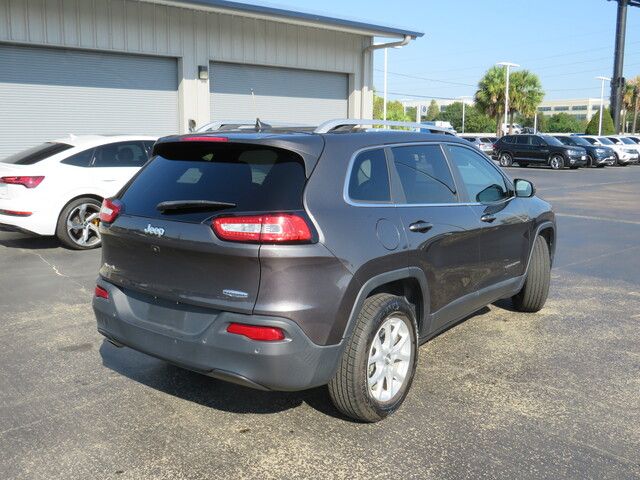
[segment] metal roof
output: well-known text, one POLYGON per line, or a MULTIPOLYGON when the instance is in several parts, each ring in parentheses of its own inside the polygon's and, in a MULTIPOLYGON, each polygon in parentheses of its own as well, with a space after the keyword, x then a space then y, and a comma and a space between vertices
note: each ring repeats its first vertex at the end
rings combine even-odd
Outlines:
POLYGON ((308 24, 316 24, 331 28, 350 31, 375 36, 397 37, 410 36, 414 38, 422 37, 424 33, 391 26, 378 25, 360 21, 326 16, 321 14, 291 10, 273 6, 249 4, 226 0, 143 0, 153 3, 187 7, 199 7, 203 9, 241 15, 268 18, 276 20, 308 24))

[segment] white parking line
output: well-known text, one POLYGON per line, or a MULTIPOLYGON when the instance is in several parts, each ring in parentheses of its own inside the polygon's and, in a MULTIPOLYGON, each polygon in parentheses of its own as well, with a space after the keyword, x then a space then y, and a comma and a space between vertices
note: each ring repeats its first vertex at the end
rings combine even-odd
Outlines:
POLYGON ((599 221, 604 221, 620 223, 636 225, 640 225, 640 221, 627 220, 605 217, 591 216, 571 214, 559 213, 554 214, 558 217, 567 217, 583 219, 599 221))

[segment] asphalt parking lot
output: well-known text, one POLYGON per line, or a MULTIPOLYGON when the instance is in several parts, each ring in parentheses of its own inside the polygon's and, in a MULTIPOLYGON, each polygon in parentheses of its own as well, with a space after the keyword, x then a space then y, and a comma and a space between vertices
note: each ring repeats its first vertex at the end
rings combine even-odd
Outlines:
POLYGON ((549 303, 540 314, 514 313, 506 302, 490 306, 423 346, 413 390, 399 413, 377 425, 356 424, 342 418, 332 406, 325 388, 299 393, 270 393, 251 390, 182 370, 128 349, 115 349, 97 333, 90 304, 100 251, 76 252, 63 249, 55 241, 0 231, 0 478, 50 479, 55 478, 319 478, 640 478, 640 166, 558 172, 547 169, 510 168, 510 175, 533 180, 540 196, 552 202, 558 215, 559 235, 549 303))

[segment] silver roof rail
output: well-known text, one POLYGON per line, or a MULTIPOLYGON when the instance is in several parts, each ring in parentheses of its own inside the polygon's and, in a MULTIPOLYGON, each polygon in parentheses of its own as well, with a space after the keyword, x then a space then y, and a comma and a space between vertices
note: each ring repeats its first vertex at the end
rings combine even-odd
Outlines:
MULTIPOLYGON (((208 123, 195 130, 194 133, 202 133, 212 131, 245 130, 253 130, 256 126, 256 119, 251 120, 221 120, 208 123)), ((302 128, 311 129, 315 126, 295 123, 274 122, 260 119, 261 123, 267 125, 271 128, 280 129, 293 128, 302 128)))
MULTIPOLYGON (((455 131, 447 128, 424 124, 415 122, 389 121, 366 119, 337 119, 324 122, 317 127, 313 132, 320 134, 342 129, 342 127, 375 126, 403 127, 422 130, 437 131, 446 134, 455 134, 455 131)), ((352 128, 347 130, 352 130, 352 128)))

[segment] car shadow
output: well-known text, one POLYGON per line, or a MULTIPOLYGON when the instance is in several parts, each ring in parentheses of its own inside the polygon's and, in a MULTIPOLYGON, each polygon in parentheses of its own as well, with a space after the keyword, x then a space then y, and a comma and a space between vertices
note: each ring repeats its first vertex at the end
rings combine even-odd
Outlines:
POLYGON ((17 232, 1 228, 0 229, 0 245, 10 248, 15 248, 31 250, 36 250, 57 249, 62 247, 61 243, 53 236, 40 236, 17 232))
POLYGON ((134 381, 172 396, 225 412, 241 414, 269 414, 281 412, 298 407, 304 403, 323 414, 336 418, 352 422, 354 421, 343 415, 333 406, 326 387, 320 387, 304 391, 292 392, 261 391, 223 381, 195 372, 183 369, 158 359, 146 355, 126 347, 117 348, 105 339, 100 348, 100 354, 105 367, 134 381))

